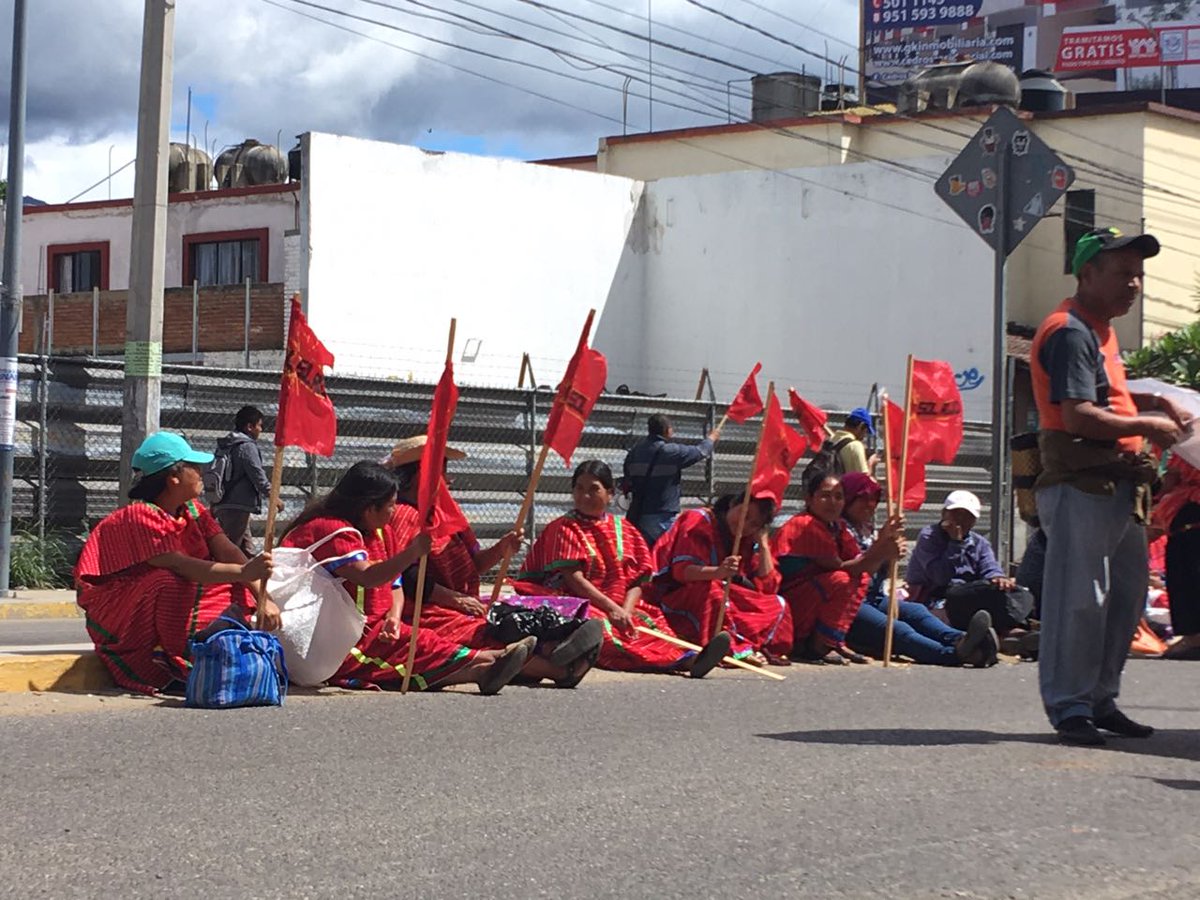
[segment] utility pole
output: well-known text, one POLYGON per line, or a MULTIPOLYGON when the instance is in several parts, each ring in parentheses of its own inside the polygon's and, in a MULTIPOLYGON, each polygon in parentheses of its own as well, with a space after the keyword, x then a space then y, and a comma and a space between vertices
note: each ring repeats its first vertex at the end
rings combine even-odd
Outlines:
POLYGON ((175 0, 145 0, 143 31, 129 287, 127 307, 120 483, 123 497, 132 479, 130 461, 134 452, 148 434, 158 429, 161 397, 162 326, 167 209, 167 187, 175 0))
POLYGON ((17 380, 17 360, 22 294, 20 267, 21 232, 23 216, 23 181, 24 131, 26 112, 26 0, 15 0, 10 97, 8 165, 5 214, 5 237, 0 292, 0 597, 8 596, 10 584, 17 380))

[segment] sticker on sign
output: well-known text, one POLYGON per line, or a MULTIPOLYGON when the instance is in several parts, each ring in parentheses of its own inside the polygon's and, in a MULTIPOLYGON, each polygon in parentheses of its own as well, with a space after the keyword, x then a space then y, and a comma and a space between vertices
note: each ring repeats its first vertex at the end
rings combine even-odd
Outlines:
POLYGON ((16 414, 17 388, 18 383, 17 362, 16 358, 0 358, 0 449, 11 450, 14 446, 16 414))

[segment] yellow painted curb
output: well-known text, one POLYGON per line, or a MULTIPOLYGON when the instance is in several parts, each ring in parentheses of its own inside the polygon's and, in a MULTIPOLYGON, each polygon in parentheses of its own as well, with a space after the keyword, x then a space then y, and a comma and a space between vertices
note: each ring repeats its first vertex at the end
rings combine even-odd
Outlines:
POLYGON ((0 654, 0 693, 12 693, 36 691, 89 691, 110 689, 115 685, 97 654, 91 652, 64 654, 0 654))
POLYGON ((48 602, 32 601, 12 601, 0 603, 0 620, 21 620, 77 618, 83 617, 83 611, 74 601, 52 601, 48 602))

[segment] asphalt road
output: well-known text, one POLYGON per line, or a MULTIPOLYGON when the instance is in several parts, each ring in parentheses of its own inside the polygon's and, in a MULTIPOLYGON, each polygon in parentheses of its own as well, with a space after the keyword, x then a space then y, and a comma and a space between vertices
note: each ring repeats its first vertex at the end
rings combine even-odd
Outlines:
POLYGON ((1124 708, 1161 729, 1150 740, 1113 739, 1105 749, 1068 748, 1053 743, 1037 706, 1033 664, 1006 664, 984 671, 925 668, 791 668, 783 684, 725 671, 701 682, 675 677, 602 674, 574 691, 510 688, 494 699, 458 691, 421 695, 329 693, 290 697, 284 708, 207 712, 183 710, 175 700, 56 695, 0 697, 0 752, 10 773, 0 784, 0 893, 9 897, 558 897, 567 898, 970 897, 1200 897, 1200 664, 1130 661, 1124 708))

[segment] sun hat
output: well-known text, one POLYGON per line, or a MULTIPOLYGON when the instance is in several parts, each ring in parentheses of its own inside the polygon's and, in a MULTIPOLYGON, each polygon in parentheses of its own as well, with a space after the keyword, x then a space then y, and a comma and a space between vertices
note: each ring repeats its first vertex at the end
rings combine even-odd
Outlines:
POLYGON ((866 425, 869 433, 872 437, 876 436, 876 429, 870 412, 865 407, 859 407, 850 411, 846 419, 847 424, 854 422, 860 422, 866 425))
POLYGON ((194 450, 182 436, 167 431, 160 431, 148 436, 134 453, 131 462, 131 467, 143 476, 153 475, 166 469, 179 462, 203 465, 211 463, 214 458, 213 454, 194 450))
POLYGON ((1125 235, 1116 227, 1106 227, 1092 230, 1081 236, 1075 246, 1072 265, 1072 271, 1075 276, 1079 275, 1084 265, 1101 253, 1131 247, 1139 251, 1144 259, 1156 256, 1160 251, 1159 241, 1151 234, 1125 235))
MULTIPOLYGON (((397 467, 420 461, 427 438, 427 434, 421 434, 402 439, 395 444, 391 452, 383 462, 392 466, 397 467)), ((445 447, 445 459, 458 460, 465 458, 467 455, 464 451, 449 446, 445 447)))
POLYGON ((956 490, 948 493, 943 507, 944 511, 959 509, 966 510, 978 519, 981 512, 981 502, 977 496, 970 491, 962 490, 956 490))

